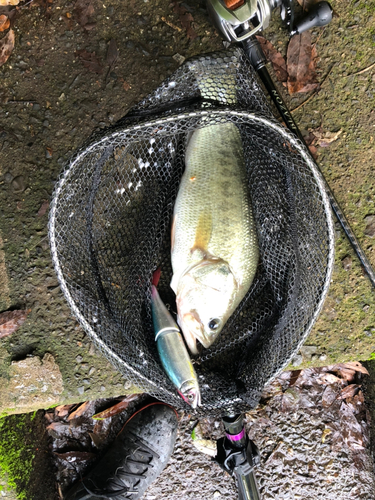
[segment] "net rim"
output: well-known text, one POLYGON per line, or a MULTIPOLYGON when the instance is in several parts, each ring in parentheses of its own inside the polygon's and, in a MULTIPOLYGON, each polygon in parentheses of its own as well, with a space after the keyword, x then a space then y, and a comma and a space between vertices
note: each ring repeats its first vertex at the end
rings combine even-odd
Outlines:
POLYGON ((288 365, 305 341, 322 309, 330 285, 334 262, 334 233, 332 215, 330 204, 323 178, 317 166, 310 153, 300 140, 284 127, 277 122, 260 114, 243 110, 223 109, 216 110, 211 108, 206 110, 199 110, 177 114, 162 118, 145 121, 130 126, 122 127, 106 131, 100 138, 94 140, 73 157, 63 172, 61 177, 55 188, 49 216, 48 230, 53 264, 62 290, 74 316, 78 319, 82 326, 89 334, 92 339, 109 358, 130 373, 134 373, 137 378, 143 380, 149 387, 162 392, 175 399, 176 394, 143 375, 129 364, 111 349, 95 332, 80 310, 68 289, 59 260, 55 234, 55 226, 57 207, 61 192, 70 175, 84 157, 93 149, 123 134, 142 130, 157 125, 163 125, 184 119, 197 117, 233 116, 248 120, 252 120, 270 128, 287 140, 299 153, 312 173, 321 194, 327 225, 329 245, 325 280, 323 286, 320 299, 302 338, 280 369, 265 382, 265 386, 271 383, 288 365))

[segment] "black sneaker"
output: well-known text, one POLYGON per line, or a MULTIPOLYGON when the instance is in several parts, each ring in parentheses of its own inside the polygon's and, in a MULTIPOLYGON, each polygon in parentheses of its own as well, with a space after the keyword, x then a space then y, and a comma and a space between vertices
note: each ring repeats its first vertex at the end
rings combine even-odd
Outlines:
POLYGON ((110 499, 122 500, 127 499, 135 500, 140 498, 148 487, 160 474, 166 465, 173 451, 176 438, 178 422, 176 412, 170 407, 162 403, 152 403, 133 415, 125 425, 112 446, 90 473, 73 487, 68 493, 64 500, 89 500, 110 499))

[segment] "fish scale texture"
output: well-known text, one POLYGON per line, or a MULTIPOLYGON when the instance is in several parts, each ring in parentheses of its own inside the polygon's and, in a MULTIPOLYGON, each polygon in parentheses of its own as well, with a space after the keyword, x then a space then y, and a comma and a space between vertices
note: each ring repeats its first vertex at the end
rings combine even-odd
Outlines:
POLYGON ((154 339, 151 310, 151 285, 153 272, 160 266, 162 272, 158 288, 160 295, 172 314, 176 313, 175 295, 171 289, 171 229, 173 210, 184 168, 187 139, 198 127, 232 123, 241 135, 246 173, 246 186, 251 202, 258 239, 260 259, 252 285, 222 331, 217 341, 194 360, 202 395, 202 406, 196 411, 202 415, 242 411, 255 407, 265 384, 286 366, 308 334, 320 310, 328 288, 333 264, 333 233, 329 204, 318 172, 308 152, 299 141, 274 119, 262 89, 243 53, 239 48, 189 60, 114 127, 94 136, 73 156, 56 185, 50 213, 49 233, 53 260, 60 284, 73 313, 104 355, 141 390, 178 408, 187 408, 161 367, 154 339))

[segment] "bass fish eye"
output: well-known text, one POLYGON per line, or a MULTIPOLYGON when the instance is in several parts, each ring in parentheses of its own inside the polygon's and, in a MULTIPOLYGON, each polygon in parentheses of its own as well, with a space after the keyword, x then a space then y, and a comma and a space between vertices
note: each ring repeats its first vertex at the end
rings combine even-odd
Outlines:
POLYGON ((214 331, 215 330, 219 327, 220 321, 219 319, 212 319, 208 324, 209 329, 214 331))

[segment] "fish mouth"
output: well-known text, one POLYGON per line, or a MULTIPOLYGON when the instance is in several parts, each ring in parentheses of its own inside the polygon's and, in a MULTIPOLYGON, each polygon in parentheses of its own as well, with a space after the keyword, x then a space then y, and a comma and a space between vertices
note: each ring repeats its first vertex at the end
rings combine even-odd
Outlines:
POLYGON ((201 346, 204 348, 209 348, 212 343, 212 339, 206 338, 205 334, 202 330, 201 323, 194 312, 189 312, 183 316, 182 321, 178 321, 181 327, 182 332, 189 350, 190 350, 191 354, 196 355, 200 354, 201 350, 202 350, 201 346))

